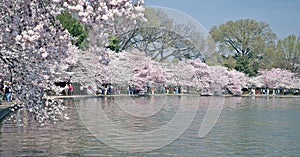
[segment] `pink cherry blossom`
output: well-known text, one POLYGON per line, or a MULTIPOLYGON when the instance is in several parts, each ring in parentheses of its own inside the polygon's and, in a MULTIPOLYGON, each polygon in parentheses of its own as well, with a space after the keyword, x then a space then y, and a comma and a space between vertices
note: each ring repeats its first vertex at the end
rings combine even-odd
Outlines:
POLYGON ((244 73, 236 71, 237 70, 230 70, 228 73, 228 82, 227 87, 230 92, 234 95, 242 95, 242 88, 246 87, 248 80, 248 79, 244 73))
POLYGON ((181 61, 177 63, 179 64, 171 64, 166 67, 168 72, 167 77, 168 83, 173 85, 176 86, 184 86, 195 87, 202 94, 209 94, 210 92, 209 87, 210 81, 209 66, 204 63, 203 63, 199 60, 189 60, 185 61, 181 61))
POLYGON ((46 6, 44 1, 33 0, 29 1, 18 1, 2 0, 0 3, 1 8, 0 29, 6 31, 0 31, 0 50, 0 65, 1 73, 3 73, 3 80, 12 82, 12 88, 14 95, 15 103, 19 106, 31 111, 29 113, 33 113, 37 120, 42 122, 47 120, 51 121, 59 119, 61 115, 52 113, 55 111, 60 112, 59 110, 62 109, 61 103, 51 103, 53 111, 47 110, 43 104, 42 95, 44 90, 48 89, 52 90, 58 94, 59 90, 54 85, 54 81, 62 81, 66 76, 65 72, 71 64, 76 62, 76 56, 78 49, 71 44, 69 32, 63 30, 63 29, 54 16, 61 12, 61 10, 56 4, 49 1, 46 6), (53 114, 53 117, 48 115, 53 114))
POLYGON ((251 84, 257 87, 270 88, 292 88, 293 86, 293 80, 297 80, 295 76, 295 73, 293 73, 287 70, 285 70, 278 68, 273 68, 269 70, 259 70, 259 75, 256 77, 250 79, 250 84, 251 84))
POLYGON ((135 49, 130 52, 123 51, 109 56, 111 56, 111 61, 109 66, 111 67, 112 77, 112 81, 117 84, 122 85, 127 85, 131 84, 135 85, 136 89, 140 90, 144 90, 146 86, 150 86, 154 84, 164 84, 166 81, 165 75, 166 76, 165 72, 162 66, 157 62, 148 57, 146 57, 144 52, 140 52, 139 50, 135 49))

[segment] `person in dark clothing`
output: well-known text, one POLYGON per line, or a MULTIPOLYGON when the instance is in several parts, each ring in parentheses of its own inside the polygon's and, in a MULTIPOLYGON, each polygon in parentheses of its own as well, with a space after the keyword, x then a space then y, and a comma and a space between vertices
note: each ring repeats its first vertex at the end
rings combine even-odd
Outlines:
POLYGON ((8 81, 7 84, 5 87, 5 95, 8 102, 10 102, 11 98, 11 89, 10 84, 8 81))

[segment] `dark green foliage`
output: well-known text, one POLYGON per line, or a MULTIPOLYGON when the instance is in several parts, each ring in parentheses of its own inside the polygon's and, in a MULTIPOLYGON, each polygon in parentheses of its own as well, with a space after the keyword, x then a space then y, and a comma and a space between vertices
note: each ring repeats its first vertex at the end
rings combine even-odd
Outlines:
POLYGON ((57 16, 57 17, 60 22, 64 28, 68 30, 68 31, 72 36, 77 38, 77 40, 73 40, 72 43, 73 44, 77 46, 77 47, 81 49, 85 49, 87 46, 87 40, 86 42, 87 35, 87 31, 84 26, 81 25, 78 20, 73 17, 72 16, 72 15, 66 12, 64 13, 57 16))
POLYGON ((236 59, 236 63, 234 68, 238 71, 242 72, 249 75, 250 76, 255 76, 253 75, 257 74, 258 68, 258 64, 253 64, 255 63, 253 59, 251 59, 247 56, 241 56, 237 58, 236 59))
POLYGON ((121 47, 120 44, 120 39, 119 39, 115 36, 114 35, 110 35, 109 38, 109 44, 108 49, 109 47, 112 51, 119 52, 121 47))

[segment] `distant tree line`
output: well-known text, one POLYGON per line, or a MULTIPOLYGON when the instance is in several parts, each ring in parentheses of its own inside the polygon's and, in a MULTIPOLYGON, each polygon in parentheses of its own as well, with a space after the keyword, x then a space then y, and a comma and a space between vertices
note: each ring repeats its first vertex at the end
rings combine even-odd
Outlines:
POLYGON ((294 35, 290 35, 282 39, 278 39, 276 35, 267 23, 249 19, 243 19, 235 21, 229 21, 225 23, 218 26, 214 26, 211 28, 209 33, 216 43, 222 56, 224 65, 229 68, 239 70, 237 71, 243 72, 249 75, 249 76, 253 76, 257 74, 259 69, 265 69, 278 68, 290 70, 292 72, 299 73, 300 53, 300 40, 299 36, 294 35))
MULTIPOLYGON (((209 34, 212 39, 204 38, 202 33, 196 31, 193 25, 181 25, 177 24, 162 11, 151 8, 147 8, 145 12, 145 16, 149 21, 137 23, 135 29, 131 30, 121 37, 111 34, 109 38, 109 44, 107 47, 116 52, 132 48, 136 48, 147 53, 152 59, 163 61, 170 58, 178 60, 193 59, 200 59, 210 65, 222 65, 227 67, 244 73, 250 76, 257 76, 259 69, 281 68, 299 74, 300 70, 300 37, 296 35, 290 35, 280 40, 267 23, 258 21, 251 19, 242 19, 234 21, 229 21, 218 26, 214 26, 210 29, 209 34), (216 45, 213 45, 211 41, 215 41, 216 45), (170 30, 176 30, 176 33, 170 30), (217 46, 218 52, 215 52, 217 46), (161 29, 163 25, 165 29, 161 29), (207 51, 212 53, 204 52, 207 51)), ((87 39, 88 30, 73 17, 68 13, 64 13, 57 17, 60 21, 65 29, 67 29, 74 38, 73 43, 81 49, 87 48, 87 39)))

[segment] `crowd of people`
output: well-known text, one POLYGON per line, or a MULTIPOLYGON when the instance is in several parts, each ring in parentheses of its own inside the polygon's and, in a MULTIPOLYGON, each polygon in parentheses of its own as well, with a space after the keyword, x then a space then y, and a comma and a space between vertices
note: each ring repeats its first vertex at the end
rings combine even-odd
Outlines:
MULTIPOLYGON (((141 89, 137 89, 134 85, 128 85, 125 89, 124 86, 120 86, 116 85, 115 87, 111 85, 109 85, 104 87, 102 86, 97 94, 107 95, 116 94, 120 94, 137 95, 158 94, 175 94, 186 93, 193 92, 191 93, 199 92, 195 89, 186 87, 186 88, 179 86, 164 85, 152 86, 147 86, 141 89)), ((267 88, 265 89, 261 89, 251 88, 253 89, 248 89, 248 91, 244 91, 244 94, 255 95, 299 95, 299 90, 297 89, 271 89, 267 88)), ((227 93, 225 90, 224 94, 228 93, 229 95, 230 93, 227 89, 227 93)))
POLYGON ((119 93, 119 91, 114 88, 115 87, 110 84, 103 84, 98 86, 98 91, 96 91, 96 94, 99 95, 99 94, 106 95, 110 95, 119 93))
POLYGON ((143 94, 141 95, 146 94, 178 94, 182 92, 180 87, 170 87, 166 85, 158 86, 157 87, 155 86, 149 87, 151 86, 146 86, 144 89, 140 90, 135 89, 134 85, 129 85, 127 88, 127 92, 129 95, 138 94, 143 94))
POLYGON ((272 96, 279 95, 287 95, 291 94, 294 95, 299 95, 299 90, 297 89, 286 89, 270 88, 272 89, 268 88, 266 88, 258 89, 252 88, 250 89, 248 94, 251 95, 274 95, 272 96))
POLYGON ((99 94, 103 95, 122 94, 134 95, 138 95, 157 94, 178 94, 184 92, 180 87, 163 85, 159 86, 147 86, 141 89, 139 88, 135 88, 137 87, 133 85, 129 85, 126 87, 118 85, 114 86, 110 84, 103 84, 98 86, 98 90, 95 92, 98 96, 99 94))

